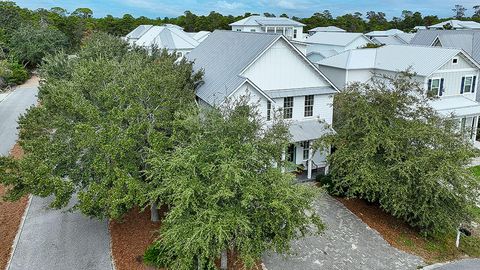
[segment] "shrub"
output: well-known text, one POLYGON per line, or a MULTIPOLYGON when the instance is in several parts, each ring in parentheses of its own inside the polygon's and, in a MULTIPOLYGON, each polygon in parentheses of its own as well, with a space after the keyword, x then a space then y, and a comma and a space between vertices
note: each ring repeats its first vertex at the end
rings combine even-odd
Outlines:
POLYGON ((24 83, 29 77, 28 71, 21 64, 13 62, 14 63, 9 63, 9 68, 10 72, 9 76, 6 77, 6 81, 8 85, 18 85, 24 83))

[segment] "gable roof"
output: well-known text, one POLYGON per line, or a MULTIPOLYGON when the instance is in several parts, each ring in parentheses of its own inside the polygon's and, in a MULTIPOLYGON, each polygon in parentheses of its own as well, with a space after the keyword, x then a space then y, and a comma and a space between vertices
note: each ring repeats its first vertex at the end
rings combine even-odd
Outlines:
POLYGON ((386 45, 400 45, 409 44, 411 40, 414 36, 416 34, 410 33, 401 33, 390 36, 380 36, 372 37, 372 40, 379 44, 386 45))
POLYGON ((172 50, 183 49, 192 49, 198 46, 199 42, 185 32, 179 27, 170 25, 166 25, 162 26, 153 26, 138 39, 134 44, 138 46, 147 47, 157 46, 160 48, 164 48, 172 50))
POLYGON ((453 20, 449 20, 433 25, 429 26, 428 28, 442 29, 448 24, 450 24, 451 25, 453 29, 480 29, 480 23, 478 23, 474 21, 469 21, 453 20))
POLYGON ((411 42, 412 45, 416 45, 431 46, 438 40, 442 47, 462 49, 472 57, 475 61, 480 62, 480 30, 422 30, 417 32, 411 42))
POLYGON ((399 34, 404 33, 404 32, 398 29, 388 29, 390 30, 380 31, 372 31, 368 33, 365 34, 365 35, 370 37, 381 36, 392 36, 396 34, 399 34))
POLYGON ((128 39, 137 39, 139 38, 149 30, 154 25, 140 25, 137 27, 125 36, 128 39))
POLYGON ((203 100, 210 104, 219 104, 228 96, 244 83, 247 81, 247 78, 239 76, 241 72, 270 46, 282 36, 279 34, 255 33, 247 32, 240 32, 216 30, 197 47, 189 53, 186 57, 189 61, 194 61, 193 67, 195 71, 204 70, 203 84, 197 90, 197 95, 203 100))
POLYGON ((322 44, 340 46, 346 46, 356 40, 360 38, 364 38, 367 42, 370 40, 361 33, 334 32, 317 32, 311 36, 307 37, 305 42, 311 44, 322 44))
POLYGON ((312 29, 308 30, 308 32, 345 32, 347 31, 343 29, 335 26, 328 26, 326 27, 316 27, 312 29))
POLYGON ((187 32, 187 34, 191 36, 193 38, 199 42, 201 42, 207 38, 211 33, 210 31, 201 31, 197 32, 187 32))
MULTIPOLYGON (((410 68, 420 76, 428 76, 437 70, 455 56, 461 53, 468 58, 468 56, 459 49, 400 45, 387 45, 382 47, 370 49, 360 49, 347 51, 318 62, 319 65, 329 66, 344 69, 376 69, 396 72, 405 70, 410 68)), ((476 62, 472 61, 477 66, 476 62)))
POLYGON ((302 27, 306 25, 288 18, 280 17, 267 17, 255 15, 252 16, 248 17, 240 20, 236 22, 229 24, 231 26, 268 26, 272 25, 287 26, 295 26, 302 27))

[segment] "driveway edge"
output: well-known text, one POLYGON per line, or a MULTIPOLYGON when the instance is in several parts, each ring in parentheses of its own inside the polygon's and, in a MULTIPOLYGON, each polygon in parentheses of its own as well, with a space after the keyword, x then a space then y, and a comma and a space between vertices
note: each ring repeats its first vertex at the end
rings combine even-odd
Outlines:
POLYGON ((10 253, 9 259, 8 261, 5 269, 8 270, 10 269, 11 263, 21 234, 22 233, 26 217, 29 211, 32 199, 32 195, 29 195, 29 196, 26 208, 23 215, 22 216, 21 222, 18 229, 14 240, 12 246, 12 250, 10 253))

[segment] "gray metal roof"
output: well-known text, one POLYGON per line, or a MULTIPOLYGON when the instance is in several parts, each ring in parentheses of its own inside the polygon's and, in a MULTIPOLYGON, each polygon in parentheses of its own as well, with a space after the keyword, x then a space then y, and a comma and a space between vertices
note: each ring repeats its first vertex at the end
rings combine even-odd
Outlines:
POLYGON ((390 30, 380 31, 372 31, 368 33, 364 34, 369 37, 382 36, 392 36, 392 35, 404 33, 404 32, 398 29, 388 29, 390 30))
POLYGON ((437 111, 441 114, 447 116, 454 115, 458 117, 461 116, 478 115, 480 112, 480 103, 470 99, 462 95, 456 95, 454 96, 446 96, 430 101, 430 105, 437 111))
POLYGON ((316 27, 307 31, 311 32, 345 32, 347 31, 343 29, 335 26, 328 26, 326 27, 316 27))
POLYGON ((229 24, 231 26, 296 26, 300 27, 301 26, 305 26, 305 25, 301 23, 288 18, 280 17, 267 17, 254 15, 243 19, 233 23, 229 24))
POLYGON ((469 21, 453 20, 449 20, 433 25, 429 26, 429 28, 442 29, 448 24, 450 24, 453 29, 480 29, 480 23, 478 23, 474 21, 469 21))
POLYGON ((126 36, 127 39, 138 39, 150 29, 154 26, 152 25, 140 25, 137 27, 129 33, 126 36))
POLYGON ((434 41, 438 38, 440 42, 442 47, 455 48, 462 49, 474 59, 478 62, 480 62, 480 30, 422 30, 417 32, 413 39, 411 40, 410 44, 415 45, 421 45, 428 46, 432 45, 434 41))
POLYGON ((319 138, 325 134, 332 133, 334 132, 328 125, 318 119, 312 119, 308 120, 298 121, 293 121, 290 125, 289 130, 292 137, 292 142, 300 142, 305 141, 314 140, 319 138))
POLYGON ((368 42, 370 40, 361 33, 334 32, 316 32, 316 33, 306 38, 305 42, 311 44, 322 44, 340 46, 345 46, 360 38, 368 42))
POLYGON ((333 94, 337 92, 330 86, 324 86, 322 87, 310 87, 290 89, 270 90, 264 91, 265 94, 272 98, 288 97, 295 96, 313 95, 320 94, 333 94))
POLYGON ((165 25, 163 26, 153 26, 146 31, 135 43, 135 45, 145 47, 151 47, 155 45, 159 48, 165 48, 170 50, 185 49, 193 49, 200 43, 185 32, 178 26, 165 25))
POLYGON ((197 96, 211 105, 218 105, 234 91, 246 81, 246 78, 240 76, 241 71, 251 63, 273 43, 282 37, 280 34, 273 34, 216 30, 185 57, 189 60, 194 61, 194 70, 204 70, 204 82, 197 90, 197 96))
POLYGON ((394 72, 403 71, 410 68, 420 76, 427 76, 438 69, 455 56, 463 52, 459 49, 421 46, 397 45, 387 45, 382 47, 371 49, 359 49, 346 51, 334 56, 322 60, 318 62, 319 65, 335 67, 345 69, 374 69, 392 71, 394 72))

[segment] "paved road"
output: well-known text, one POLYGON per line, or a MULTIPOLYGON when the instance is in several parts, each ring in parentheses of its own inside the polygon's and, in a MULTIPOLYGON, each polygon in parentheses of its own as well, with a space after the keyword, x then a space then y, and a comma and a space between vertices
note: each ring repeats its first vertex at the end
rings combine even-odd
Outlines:
MULTIPOLYGON (((54 210, 47 208, 52 198, 45 198, 33 197, 16 247, 8 270, 23 270, 27 269, 44 270, 107 270, 112 269, 110 253, 110 237, 107 222, 90 219, 78 213, 66 212, 66 210, 54 210)), ((0 103, 0 155, 7 155, 17 139, 17 118, 25 112, 27 108, 36 103, 37 85, 31 83, 26 86, 18 88, 0 103)), ((72 200, 70 207, 74 204, 72 200)))
POLYGON ((318 200, 315 209, 327 226, 326 232, 319 236, 308 236, 292 243, 294 255, 285 257, 274 253, 265 256, 263 262, 268 270, 279 270, 290 269, 301 270, 336 269, 341 270, 345 269, 354 270, 358 269, 367 270, 390 270, 397 269, 401 270, 416 269, 424 264, 420 258, 396 249, 391 246, 374 230, 370 228, 339 202, 325 193, 318 200))
POLYGON ((18 133, 17 130, 17 119, 21 114, 25 113, 26 109, 37 103, 37 99, 36 96, 38 91, 36 86, 31 87, 21 87, 17 89, 0 102, 0 155, 8 155, 10 150, 16 142, 18 133))
POLYGON ((438 264, 425 267, 425 270, 479 270, 480 268, 480 259, 463 259, 465 260, 461 260, 445 264, 438 264))

